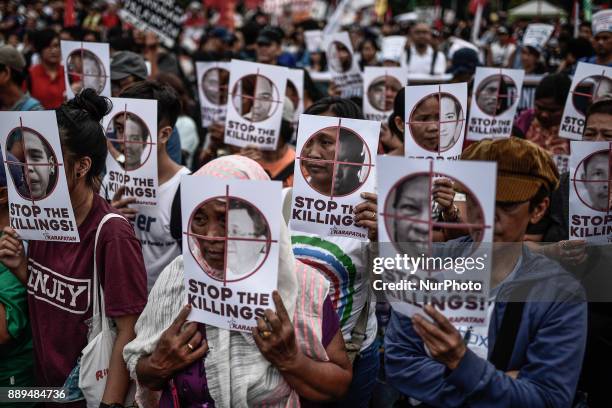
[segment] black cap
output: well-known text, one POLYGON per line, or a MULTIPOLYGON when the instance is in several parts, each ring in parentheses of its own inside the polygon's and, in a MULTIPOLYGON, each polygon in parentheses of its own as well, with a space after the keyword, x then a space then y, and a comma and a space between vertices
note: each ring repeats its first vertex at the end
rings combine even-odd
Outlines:
POLYGON ((132 75, 143 80, 147 80, 148 73, 144 58, 140 55, 130 51, 119 51, 113 57, 110 64, 111 72, 111 79, 112 81, 124 79, 130 75, 132 75))
POLYGON ((281 43, 284 36, 284 34, 281 29, 277 27, 267 26, 260 31, 257 38, 256 43, 259 44, 263 44, 267 45, 271 44, 275 42, 279 44, 281 43))

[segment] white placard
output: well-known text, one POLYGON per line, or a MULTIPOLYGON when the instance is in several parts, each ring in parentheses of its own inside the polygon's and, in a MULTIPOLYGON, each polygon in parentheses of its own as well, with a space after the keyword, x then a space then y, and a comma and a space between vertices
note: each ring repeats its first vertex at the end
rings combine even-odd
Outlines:
POLYGON ((201 110, 202 126, 206 128, 213 123, 225 123, 228 97, 228 88, 230 63, 226 62, 196 62, 198 92, 201 110))
POLYGON ((82 88, 91 88, 95 90, 97 94, 109 97, 111 96, 110 69, 110 52, 108 43, 103 43, 72 41, 61 41, 61 52, 64 69, 64 73, 66 88, 66 96, 68 100, 73 98, 82 88))
POLYGON ((69 242, 73 243, 80 242, 78 230, 69 194, 55 111, 0 112, 0 141, 6 174, 8 191, 10 226, 25 240, 35 240, 69 242))
POLYGON ((585 240, 589 242, 604 243, 612 243, 612 142, 571 141, 570 170, 569 235, 570 240, 585 240))
POLYGON ((549 24, 535 23, 528 25, 522 40, 523 46, 532 46, 544 48, 548 41, 554 30, 554 26, 549 24))
POLYGON ((400 62, 405 54, 405 48, 407 40, 406 36, 388 36, 383 38, 382 45, 382 53, 381 51, 383 61, 389 61, 400 62))
POLYGON ((474 92, 471 101, 469 123, 467 129, 467 140, 480 140, 488 138, 507 138, 511 135, 514 118, 520 99, 524 76, 524 70, 477 67, 474 82, 474 92))
POLYGON ((467 102, 467 83, 462 83, 452 84, 410 86, 406 88, 405 97, 405 157, 458 159, 461 153, 465 135, 467 102))
POLYGON ((394 102, 396 94, 407 84, 407 73, 404 68, 396 67, 365 67, 364 71, 363 108, 365 119, 386 122, 393 109, 394 102))
POLYGON ((329 69, 332 75, 332 80, 341 92, 341 96, 345 98, 362 95, 362 78, 358 64, 347 32, 340 32, 325 37, 323 42, 329 69))
POLYGON ((277 287, 279 256, 279 243, 281 208, 281 183, 273 181, 245 180, 229 180, 200 176, 183 176, 181 180, 181 200, 183 235, 183 254, 187 303, 193 307, 188 320, 201 322, 224 329, 248 332, 256 325, 256 317, 263 317, 265 309, 275 309, 271 294, 277 287))
POLYGON ((380 256, 386 258, 404 257, 419 258, 436 257, 446 259, 450 255, 473 259, 475 264, 479 261, 485 267, 469 270, 463 263, 464 270, 455 267, 451 270, 418 268, 400 270, 395 268, 389 268, 381 278, 387 282, 398 282, 410 278, 424 281, 428 278, 438 281, 455 280, 481 282, 481 290, 466 297, 466 292, 459 292, 459 296, 463 298, 461 306, 447 307, 450 297, 457 292, 446 290, 426 292, 417 284, 415 290, 386 291, 386 295, 394 310, 409 316, 421 311, 424 300, 447 305, 438 309, 454 324, 487 325, 487 307, 490 277, 491 247, 493 240, 494 212, 496 181, 496 163, 490 162, 443 161, 425 160, 386 156, 378 156, 378 229, 380 256), (471 243, 452 247, 452 242, 442 243, 433 246, 432 239, 434 229, 446 226, 436 216, 437 205, 432 199, 434 186, 442 179, 448 179, 452 181, 456 189, 465 194, 469 210, 454 227, 462 226, 471 236, 471 243))
POLYGON ((273 150, 277 148, 288 74, 289 69, 283 67, 236 60, 232 60, 230 66, 229 95, 224 142, 230 145, 241 147, 251 146, 263 150, 273 150))
POLYGON ((365 200, 359 196, 363 192, 375 192, 375 161, 380 129, 380 122, 301 114, 300 118, 296 152, 297 153, 290 225, 291 230, 317 234, 321 236, 344 236, 366 241, 368 238, 367 229, 354 225, 354 207, 365 200))
POLYGON ((308 52, 312 53, 319 52, 323 51, 322 45, 323 41, 323 34, 322 30, 308 30, 304 32, 304 38, 308 52))
POLYGON ((569 94, 566 101, 559 133, 560 137, 576 140, 581 140, 584 132, 585 118, 586 113, 591 104, 604 97, 612 95, 612 67, 579 62, 573 78, 569 94))
POLYGON ((295 132, 297 132, 297 126, 299 117, 304 110, 304 103, 303 99, 304 95, 304 71, 300 69, 289 69, 288 74, 287 86, 285 93, 293 105, 294 111, 294 117, 292 122, 295 132))
POLYGON ((135 204, 151 206, 157 205, 158 179, 157 156, 157 100, 152 100, 121 98, 111 98, 113 105, 112 111, 104 117, 102 122, 107 138, 109 151, 107 156, 106 165, 107 173, 102 184, 108 197, 112 197, 120 188, 124 187, 123 197, 132 197, 136 198, 135 204))

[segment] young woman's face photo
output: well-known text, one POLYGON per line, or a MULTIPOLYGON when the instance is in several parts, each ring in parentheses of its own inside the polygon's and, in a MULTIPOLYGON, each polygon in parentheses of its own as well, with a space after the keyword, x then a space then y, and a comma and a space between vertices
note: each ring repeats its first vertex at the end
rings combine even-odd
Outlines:
POLYGON ((427 97, 418 103, 411 115, 409 124, 411 133, 416 143, 423 148, 433 152, 438 151, 439 143, 439 131, 440 109, 440 103, 438 94, 434 94, 427 97))
POLYGON ((28 165, 26 169, 27 173, 26 181, 28 182, 32 199, 39 199, 45 197, 48 193, 50 185, 51 176, 56 170, 54 166, 48 166, 54 164, 54 160, 50 154, 47 147, 40 137, 33 133, 28 131, 24 131, 23 135, 25 147, 25 154, 28 165))
POLYGON ((314 135, 307 141, 302 150, 302 156, 301 164, 302 172, 310 178, 309 183, 314 190, 322 194, 329 195, 331 191, 331 183, 333 175, 333 161, 335 157, 336 147, 337 130, 335 127, 322 130, 314 135), (320 160, 326 160, 330 162, 323 162, 320 160))
POLYGON ((586 166, 585 176, 584 179, 589 181, 583 183, 588 193, 591 208, 601 211, 604 211, 610 208, 609 185, 609 165, 609 158, 607 152, 603 152, 601 153, 595 154, 590 157, 586 166))

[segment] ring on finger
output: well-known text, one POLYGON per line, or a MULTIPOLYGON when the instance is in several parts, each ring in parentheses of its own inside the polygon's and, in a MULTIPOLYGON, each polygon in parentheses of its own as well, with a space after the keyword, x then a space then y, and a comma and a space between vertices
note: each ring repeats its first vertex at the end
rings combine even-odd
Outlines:
POLYGON ((194 346, 193 346, 189 343, 186 344, 186 345, 189 349, 190 351, 194 351, 194 346))
POLYGON ((272 332, 268 330, 262 330, 264 331, 260 331, 260 336, 265 339, 269 338, 271 336, 272 332))

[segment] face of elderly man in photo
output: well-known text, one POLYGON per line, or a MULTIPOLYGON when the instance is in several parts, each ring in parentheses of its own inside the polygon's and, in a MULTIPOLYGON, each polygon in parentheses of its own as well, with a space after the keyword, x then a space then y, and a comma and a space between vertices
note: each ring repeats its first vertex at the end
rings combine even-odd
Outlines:
POLYGON ((327 196, 331 194, 331 183, 333 176, 333 161, 335 157, 337 132, 337 128, 333 127, 319 131, 308 140, 303 147, 301 157, 302 157, 301 164, 302 171, 306 174, 310 186, 316 191, 327 196))
POLYGON ((501 77, 498 75, 494 75, 483 80, 479 87, 476 97, 478 106, 485 114, 493 116, 497 114, 499 105, 501 100, 500 93, 501 77))
POLYGON ((588 193, 589 203, 586 203, 592 208, 601 211, 605 211, 611 208, 610 195, 610 162, 608 152, 604 151, 595 154, 589 157, 584 163, 584 180, 583 184, 588 193))
POLYGON ((336 165, 334 177, 334 195, 347 195, 360 187, 360 172, 368 170, 360 165, 363 164, 365 159, 364 144, 360 137, 346 129, 340 129, 340 142, 338 148, 337 161, 342 163, 336 165), (341 164, 343 163, 355 163, 353 164, 341 164))
POLYGON ((428 248, 429 236, 429 219, 431 210, 430 187, 430 180, 428 175, 417 175, 408 178, 396 187, 393 202, 387 204, 393 206, 386 212, 393 214, 393 218, 387 221, 393 223, 394 236, 393 239, 397 245, 399 250, 410 255, 419 255, 428 248))
POLYGON ((266 227, 262 217, 255 209, 249 209, 243 205, 236 203, 239 205, 231 205, 228 211, 228 230, 227 234, 228 238, 241 238, 227 241, 227 260, 229 272, 233 275, 242 276, 251 272, 260 264, 265 254, 266 242, 266 227), (251 241, 256 238, 259 241, 251 241))
POLYGON ((219 68, 214 68, 205 72, 202 81, 202 89, 204 94, 209 101, 216 105, 223 105, 227 103, 227 90, 229 77, 229 73, 227 70, 219 68))

